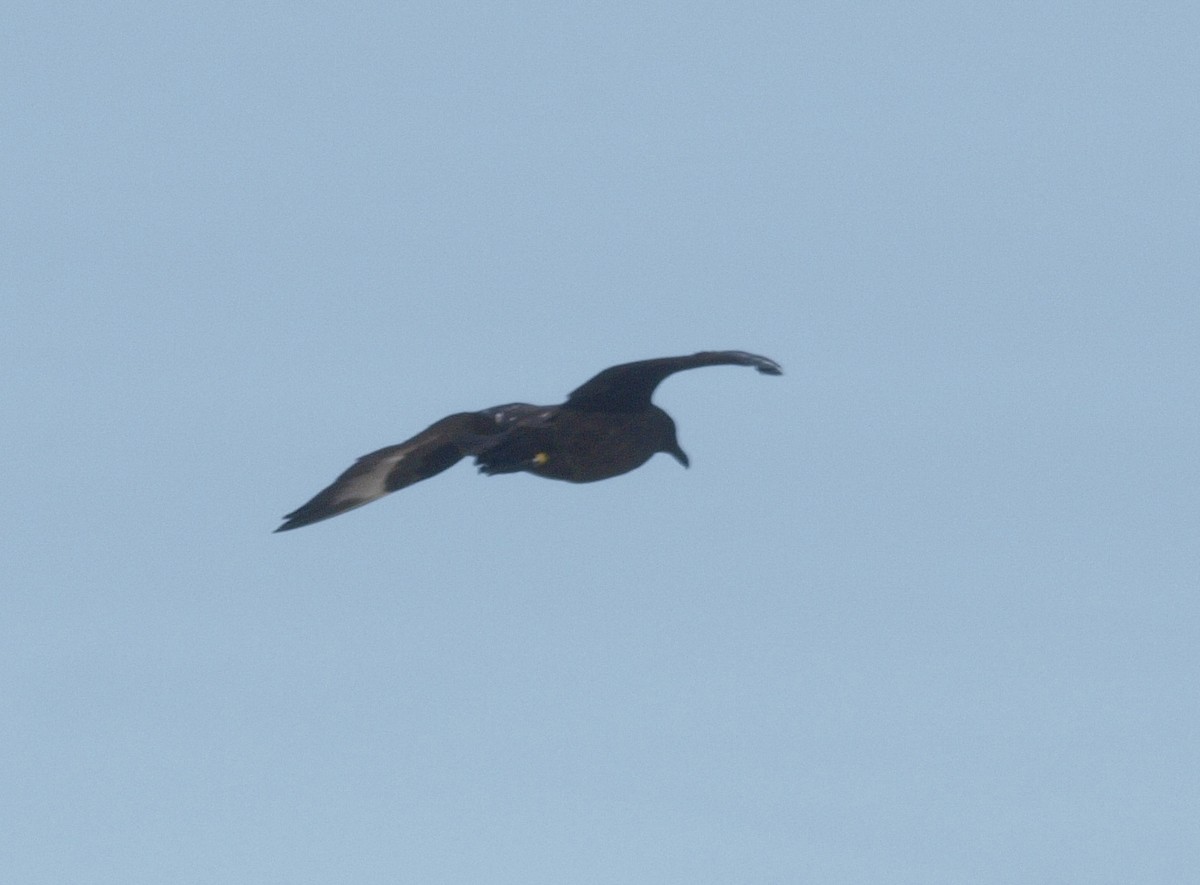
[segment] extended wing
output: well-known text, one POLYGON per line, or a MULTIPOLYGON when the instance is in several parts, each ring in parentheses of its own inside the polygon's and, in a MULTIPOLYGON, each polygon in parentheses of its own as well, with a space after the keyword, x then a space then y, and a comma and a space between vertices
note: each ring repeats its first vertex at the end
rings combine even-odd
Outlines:
POLYGON ((381 449, 361 457, 331 484, 299 508, 284 517, 285 521, 275 532, 291 530, 338 515, 442 472, 466 456, 477 454, 499 440, 510 426, 522 417, 539 409, 525 404, 510 404, 476 412, 456 413, 440 420, 407 441, 381 449))
POLYGON ((720 351, 716 352, 701 352, 688 356, 658 358, 622 364, 603 370, 571 393, 564 407, 578 409, 635 410, 646 408, 657 385, 668 376, 677 372, 705 366, 724 365, 752 366, 763 374, 782 375, 782 368, 769 358, 740 351, 720 351))

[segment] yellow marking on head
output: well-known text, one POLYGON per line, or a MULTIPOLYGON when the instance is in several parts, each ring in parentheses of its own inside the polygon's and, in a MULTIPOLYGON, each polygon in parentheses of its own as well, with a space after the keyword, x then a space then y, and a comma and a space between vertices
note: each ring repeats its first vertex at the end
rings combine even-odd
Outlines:
POLYGON ((548 453, 543 452, 538 452, 533 457, 533 462, 538 465, 544 465, 549 459, 548 453))

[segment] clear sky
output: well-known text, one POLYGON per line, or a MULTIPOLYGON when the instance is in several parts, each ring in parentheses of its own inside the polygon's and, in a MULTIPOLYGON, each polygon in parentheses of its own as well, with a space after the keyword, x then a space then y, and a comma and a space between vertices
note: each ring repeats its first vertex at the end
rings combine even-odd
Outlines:
POLYGON ((33 883, 1194 883, 1200 875, 1200 12, 1196 3, 148 3, 10 5, 0 26, 0 359, 4 496, 0 512, 0 880, 33 883), (782 379, 722 366, 671 377, 655 397, 676 419, 690 470, 663 456, 611 482, 577 486, 522 476, 478 477, 468 464, 355 512, 281 536, 271 530, 359 455, 405 438, 449 412, 515 401, 554 403, 599 369, 626 360, 733 347, 782 362, 782 379))

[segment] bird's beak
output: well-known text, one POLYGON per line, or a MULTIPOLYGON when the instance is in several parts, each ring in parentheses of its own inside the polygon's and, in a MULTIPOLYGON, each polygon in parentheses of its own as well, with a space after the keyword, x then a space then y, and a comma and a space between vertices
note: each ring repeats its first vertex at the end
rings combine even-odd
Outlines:
POLYGON ((681 465, 688 469, 689 466, 689 459, 686 453, 677 445, 668 451, 681 465))

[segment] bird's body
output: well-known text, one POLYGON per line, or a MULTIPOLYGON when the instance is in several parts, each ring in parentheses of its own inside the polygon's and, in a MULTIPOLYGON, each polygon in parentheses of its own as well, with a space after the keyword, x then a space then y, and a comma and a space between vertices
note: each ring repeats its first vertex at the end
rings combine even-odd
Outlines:
POLYGON ((407 441, 364 456, 306 504, 286 516, 278 531, 290 530, 340 514, 443 471, 469 455, 484 474, 527 472, 547 478, 582 483, 606 479, 637 469, 658 451, 670 454, 686 467, 689 460, 677 442, 674 420, 649 400, 657 384, 674 372, 709 365, 748 365, 765 374, 781 375, 780 366, 767 358, 739 351, 720 351, 626 363, 604 370, 577 389, 559 407, 515 403, 447 416, 407 441))
POLYGON ((477 454, 476 459, 481 471, 487 474, 526 471, 542 477, 578 483, 592 482, 610 478, 640 467, 657 451, 668 451, 674 436, 674 423, 663 410, 652 404, 647 410, 622 412, 601 412, 559 408, 538 411, 537 416, 516 425, 517 432, 509 432, 503 440, 477 454))

